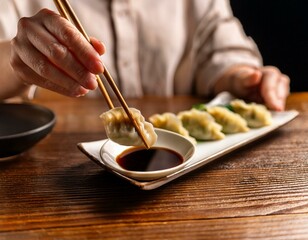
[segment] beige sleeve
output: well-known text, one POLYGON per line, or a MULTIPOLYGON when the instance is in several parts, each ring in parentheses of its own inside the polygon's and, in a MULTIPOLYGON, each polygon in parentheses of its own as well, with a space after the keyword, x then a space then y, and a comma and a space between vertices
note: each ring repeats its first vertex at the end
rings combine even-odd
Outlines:
POLYGON ((16 34, 17 25, 19 17, 15 7, 14 1, 2 0, 0 2, 0 40, 7 40, 13 38, 16 34))
POLYGON ((215 82, 229 67, 236 65, 245 65, 258 66, 262 65, 262 58, 256 45, 252 39, 246 36, 240 22, 233 15, 229 1, 225 0, 214 0, 205 17, 203 17, 198 26, 195 42, 197 43, 195 47, 197 56, 196 85, 197 93, 203 95, 210 95, 215 82))

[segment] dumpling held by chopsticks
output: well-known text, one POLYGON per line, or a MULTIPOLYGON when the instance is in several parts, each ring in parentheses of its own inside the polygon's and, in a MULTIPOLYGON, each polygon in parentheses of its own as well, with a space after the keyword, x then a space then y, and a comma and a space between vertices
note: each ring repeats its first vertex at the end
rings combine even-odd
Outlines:
MULTIPOLYGON (((100 117, 102 120, 108 138, 115 142, 122 145, 131 146, 143 146, 144 144, 142 140, 137 131, 122 107, 117 107, 110 110, 101 114, 100 117)), ((157 139, 157 135, 154 130, 153 124, 146 122, 140 111, 134 108, 129 108, 130 111, 137 124, 138 124, 148 146, 151 147, 155 143, 157 139)))

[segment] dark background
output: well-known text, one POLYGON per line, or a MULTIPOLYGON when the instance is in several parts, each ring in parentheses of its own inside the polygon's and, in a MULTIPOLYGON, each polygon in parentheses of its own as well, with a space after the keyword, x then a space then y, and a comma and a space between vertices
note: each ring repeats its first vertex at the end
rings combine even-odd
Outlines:
POLYGON ((308 0, 230 0, 234 14, 241 22, 247 35, 251 36, 257 44, 262 55, 265 65, 273 65, 279 68, 281 71, 289 76, 291 80, 291 92, 304 91, 308 91, 308 4, 308 0))

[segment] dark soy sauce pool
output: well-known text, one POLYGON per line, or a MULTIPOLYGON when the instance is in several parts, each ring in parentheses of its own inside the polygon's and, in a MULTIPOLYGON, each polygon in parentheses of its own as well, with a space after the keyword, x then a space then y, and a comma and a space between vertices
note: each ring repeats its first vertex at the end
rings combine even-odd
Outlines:
POLYGON ((172 150, 158 147, 152 147, 154 148, 147 149, 135 148, 126 150, 118 156, 116 160, 119 165, 123 168, 127 170, 134 171, 155 171, 162 170, 174 167, 182 164, 184 160, 182 156, 178 153, 172 150))

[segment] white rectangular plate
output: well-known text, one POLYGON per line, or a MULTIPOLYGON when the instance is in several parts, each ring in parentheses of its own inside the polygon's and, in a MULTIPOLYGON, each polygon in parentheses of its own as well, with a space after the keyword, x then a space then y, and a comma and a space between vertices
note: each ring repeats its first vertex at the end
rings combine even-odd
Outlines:
POLYGON ((96 141, 79 143, 77 146, 83 153, 100 166, 139 187, 144 190, 149 190, 154 189, 163 185, 202 166, 220 157, 237 149, 262 137, 270 133, 284 125, 296 117, 298 113, 296 110, 281 112, 272 112, 273 119, 273 123, 269 126, 256 129, 252 129, 248 132, 244 133, 231 134, 227 135, 223 140, 201 142, 197 144, 195 153, 193 159, 185 168, 165 177, 156 180, 144 182, 133 179, 123 175, 105 166, 101 159, 100 152, 101 147, 107 139, 96 141))

